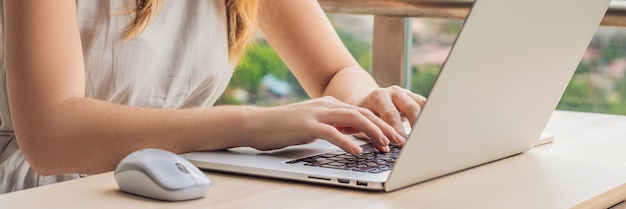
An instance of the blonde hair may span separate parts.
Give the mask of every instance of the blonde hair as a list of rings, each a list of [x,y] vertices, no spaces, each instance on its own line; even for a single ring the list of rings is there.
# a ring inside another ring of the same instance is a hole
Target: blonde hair
[[[258,7],[258,0],[224,0],[226,5],[229,58],[230,61],[236,61],[243,53],[246,46],[252,38],[253,30],[256,25],[256,19]],[[151,21],[158,16],[164,4],[164,0],[136,0],[137,4],[135,12],[135,20],[127,28],[125,36],[126,40],[128,40],[138,36],[146,29]]]

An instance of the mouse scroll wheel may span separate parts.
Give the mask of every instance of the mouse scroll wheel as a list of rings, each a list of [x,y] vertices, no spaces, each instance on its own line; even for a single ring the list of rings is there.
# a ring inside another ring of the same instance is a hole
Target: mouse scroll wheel
[[[189,173],[188,169],[184,165],[180,163],[176,163],[175,165],[176,165],[178,169],[184,173],[188,174]]]

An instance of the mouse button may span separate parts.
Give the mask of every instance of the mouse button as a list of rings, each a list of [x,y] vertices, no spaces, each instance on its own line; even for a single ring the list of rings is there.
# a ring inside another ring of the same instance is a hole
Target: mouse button
[[[135,163],[128,163],[127,161],[123,161],[123,162],[118,164],[115,169],[114,175],[116,175],[122,172],[132,170],[143,170],[144,168],[140,166],[139,166]]]
[[[195,166],[192,164],[188,162],[183,161],[181,162],[176,163],[176,166],[183,172],[189,175],[193,182],[194,181],[196,185],[200,185],[209,183],[210,185],[210,181],[206,175],[202,172]]]
[[[130,158],[128,159],[126,164],[129,164],[137,166],[157,184],[165,189],[172,190],[176,190],[195,185],[195,183],[189,176],[189,175],[182,172],[176,167],[176,161],[171,157],[176,155],[163,150],[153,149],[145,149],[138,152]]]
[[[188,173],[193,180],[197,185],[210,184],[211,182],[209,178],[196,166],[189,161],[184,158],[180,156],[176,155],[177,156],[172,156],[177,162],[176,164],[182,172],[183,171],[184,171]]]
[[[192,163],[186,159],[180,156],[176,155],[175,157],[174,155],[175,160],[179,163],[185,166],[189,172],[191,172],[195,173],[199,175],[203,175],[204,173],[196,166]]]
[[[187,170],[187,167],[180,163],[175,163],[175,164],[180,171],[184,173],[189,174],[190,172],[188,168]]]
[[[143,150],[139,150],[134,152],[130,154],[120,161],[116,170],[122,171],[129,170],[146,170],[158,163],[163,162],[168,160],[171,161],[171,159],[161,153],[158,152],[158,150],[145,149]]]
[[[174,190],[180,189],[191,186],[195,185],[195,182],[189,176],[189,174],[182,172],[174,162],[168,162],[158,166],[154,166],[148,170],[156,183],[162,186],[167,189]]]

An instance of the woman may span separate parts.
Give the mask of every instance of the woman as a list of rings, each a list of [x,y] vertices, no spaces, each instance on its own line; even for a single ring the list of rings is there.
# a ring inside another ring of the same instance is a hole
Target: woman
[[[207,0],[193,1],[137,0],[87,1],[63,0],[48,1],[32,0],[3,0],[4,31],[3,58],[0,98],[1,136],[0,174],[2,179],[0,194],[79,177],[74,173],[91,174],[111,171],[122,158],[133,151],[148,147],[165,149],[176,153],[246,146],[266,150],[311,142],[317,138],[322,138],[357,156],[362,150],[344,134],[364,133],[379,150],[388,151],[388,144],[403,144],[405,138],[400,119],[401,112],[413,122],[426,99],[399,87],[379,88],[375,82],[353,59],[339,40],[316,1],[244,0]],[[260,29],[313,99],[290,105],[266,108],[243,106],[211,106],[223,91],[232,73],[233,66],[245,47],[257,17]]]

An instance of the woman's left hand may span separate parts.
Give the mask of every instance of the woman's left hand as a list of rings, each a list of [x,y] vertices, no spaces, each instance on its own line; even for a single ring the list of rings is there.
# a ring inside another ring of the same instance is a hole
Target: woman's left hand
[[[414,93],[409,90],[394,85],[386,88],[380,88],[373,91],[358,102],[357,105],[369,109],[389,124],[402,136],[406,138],[407,136],[404,128],[402,124],[402,115],[406,116],[412,126],[415,122],[420,112],[426,101],[426,98],[420,95]]]

